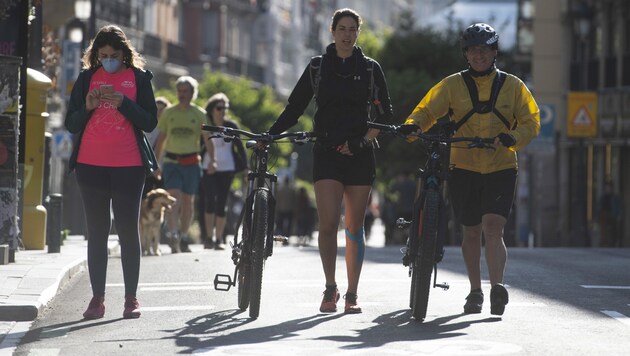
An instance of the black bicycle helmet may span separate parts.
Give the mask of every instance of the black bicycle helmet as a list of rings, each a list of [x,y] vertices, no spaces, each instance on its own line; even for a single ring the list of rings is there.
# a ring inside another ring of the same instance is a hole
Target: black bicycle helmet
[[[499,37],[495,30],[489,25],[484,23],[475,23],[464,30],[462,34],[460,39],[461,45],[462,50],[467,50],[465,49],[472,46],[481,45],[489,45],[494,49],[498,49],[498,41]]]

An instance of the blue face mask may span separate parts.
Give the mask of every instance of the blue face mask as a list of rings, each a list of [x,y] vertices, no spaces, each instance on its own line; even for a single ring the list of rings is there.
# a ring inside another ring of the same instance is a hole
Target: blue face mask
[[[119,68],[122,62],[118,59],[112,58],[103,58],[100,60],[103,67],[103,69],[109,73],[115,73]]]

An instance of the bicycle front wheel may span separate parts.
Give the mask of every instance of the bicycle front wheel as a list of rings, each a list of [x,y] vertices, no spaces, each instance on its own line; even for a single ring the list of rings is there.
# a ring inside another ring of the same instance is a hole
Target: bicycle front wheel
[[[251,289],[251,273],[252,265],[251,261],[252,251],[252,241],[253,237],[252,230],[252,207],[248,206],[244,207],[245,211],[241,246],[242,246],[241,255],[238,265],[238,275],[237,279],[238,285],[238,308],[243,311],[247,309],[250,303]]]
[[[412,313],[415,319],[419,321],[424,321],[427,311],[428,301],[432,275],[435,262],[435,248],[437,236],[439,207],[439,192],[432,190],[427,190],[425,199],[418,226],[420,239],[420,243],[418,253],[414,259],[412,278],[413,297],[412,304]]]
[[[251,294],[249,314],[251,318],[257,318],[259,314],[262,284],[262,280],[265,257],[265,244],[267,239],[268,223],[268,212],[269,191],[261,189],[255,193],[253,210],[252,251],[251,260],[252,264],[251,271]]]

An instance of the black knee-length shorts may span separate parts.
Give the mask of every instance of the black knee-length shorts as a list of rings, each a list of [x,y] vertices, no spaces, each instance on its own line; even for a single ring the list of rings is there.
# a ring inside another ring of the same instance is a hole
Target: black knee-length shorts
[[[514,198],[517,175],[517,169],[508,169],[486,174],[460,169],[453,169],[450,173],[448,183],[450,197],[453,207],[453,211],[460,224],[467,226],[474,226],[480,224],[483,215],[490,213],[501,215],[507,219],[511,211]]]
[[[313,182],[324,179],[332,179],[340,182],[345,185],[372,185],[375,178],[375,158],[373,149],[367,149],[352,156],[339,154],[333,146],[328,146],[320,144],[315,144],[313,148]]]

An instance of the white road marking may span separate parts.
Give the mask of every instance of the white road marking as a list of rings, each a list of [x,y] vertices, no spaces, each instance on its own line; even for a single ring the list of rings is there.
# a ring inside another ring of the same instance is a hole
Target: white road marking
[[[152,307],[141,307],[140,310],[142,312],[167,311],[189,311],[208,310],[212,310],[217,307],[213,305],[198,305],[196,306],[174,306]]]
[[[212,286],[173,286],[171,287],[148,287],[140,288],[140,291],[165,291],[184,290],[210,290],[215,288]]]
[[[155,283],[139,283],[138,285],[139,287],[146,286],[174,286],[181,285],[185,286],[196,285],[212,285],[212,283],[210,282],[159,282]],[[124,283],[113,283],[105,285],[108,287],[124,287]]]
[[[29,350],[28,356],[56,356],[60,355],[60,353],[61,349],[46,348],[38,349],[37,348]]]
[[[600,285],[581,285],[582,288],[593,289],[619,289],[623,290],[630,289],[630,286],[618,286]]]
[[[12,322],[8,329],[4,338],[0,339],[0,356],[11,356],[16,349],[22,339],[30,329],[33,323],[32,320],[28,322]]]
[[[609,316],[617,320],[626,325],[630,326],[630,317],[624,315],[615,311],[602,310],[601,312],[608,316]]]
[[[55,327],[52,327],[48,328],[44,328],[40,335],[41,338],[58,338],[67,336],[67,333],[70,331],[71,327],[61,327],[53,328]]]

